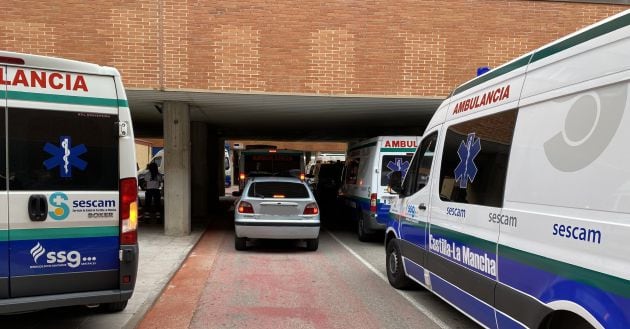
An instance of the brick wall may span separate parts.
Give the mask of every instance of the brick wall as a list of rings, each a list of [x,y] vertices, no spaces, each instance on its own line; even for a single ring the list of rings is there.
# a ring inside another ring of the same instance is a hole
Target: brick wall
[[[473,77],[478,66],[493,67],[598,20],[628,8],[628,6],[527,0],[469,0],[449,1],[439,0],[375,1],[213,0],[114,0],[102,2],[75,0],[43,1],[21,0],[0,1],[0,49],[63,57],[117,67],[121,71],[126,87],[248,92],[390,95],[424,97],[445,96],[457,85]]]

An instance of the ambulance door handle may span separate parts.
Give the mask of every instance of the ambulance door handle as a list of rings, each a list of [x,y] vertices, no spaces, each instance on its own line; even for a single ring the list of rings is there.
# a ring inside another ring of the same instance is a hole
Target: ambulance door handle
[[[28,203],[28,211],[29,217],[31,221],[42,221],[46,220],[47,216],[48,208],[48,204],[45,195],[30,195]]]
[[[426,210],[427,208],[425,203],[420,203],[418,207],[420,210]]]

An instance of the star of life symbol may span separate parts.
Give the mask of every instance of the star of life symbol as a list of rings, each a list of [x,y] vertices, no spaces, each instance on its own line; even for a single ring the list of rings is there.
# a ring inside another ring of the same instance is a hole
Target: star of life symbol
[[[465,141],[462,141],[458,149],[458,155],[460,159],[460,162],[454,170],[455,178],[456,182],[459,182],[459,188],[466,188],[469,180],[472,184],[476,176],[478,169],[474,162],[474,160],[481,150],[480,139],[475,136],[475,133],[470,133]]]
[[[87,149],[83,143],[75,147],[72,147],[70,136],[60,136],[60,143],[61,147],[58,147],[50,143],[46,143],[43,150],[52,155],[52,157],[44,161],[44,165],[48,171],[58,166],[60,171],[60,176],[65,178],[72,177],[72,167],[75,167],[81,170],[84,170],[88,163],[78,157],[87,151]]]
[[[386,175],[389,177],[392,173],[397,171],[401,171],[403,178],[408,170],[408,169],[410,165],[409,161],[404,161],[403,163],[403,158],[394,158],[394,161],[389,161],[386,167],[392,171]]]

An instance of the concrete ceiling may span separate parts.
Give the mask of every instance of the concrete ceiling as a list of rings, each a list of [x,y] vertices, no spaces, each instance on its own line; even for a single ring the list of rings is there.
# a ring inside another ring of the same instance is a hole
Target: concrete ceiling
[[[443,99],[431,98],[399,98],[305,95],[220,93],[146,90],[126,90],[137,137],[162,137],[162,115],[159,110],[165,101],[179,101],[189,103],[191,108],[191,121],[205,122],[217,130],[218,134],[227,139],[313,140],[332,141],[349,141],[381,135],[420,135],[434,112]]]

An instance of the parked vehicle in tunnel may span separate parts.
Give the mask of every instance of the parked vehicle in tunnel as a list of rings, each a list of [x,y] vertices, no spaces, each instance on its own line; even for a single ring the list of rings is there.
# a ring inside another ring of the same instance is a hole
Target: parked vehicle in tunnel
[[[308,179],[308,183],[312,190],[323,213],[327,214],[332,213],[336,210],[337,200],[337,193],[341,185],[341,181],[344,164],[341,160],[336,162],[324,163],[318,163],[313,167],[312,174],[307,175]]]
[[[247,239],[295,239],[306,240],[307,249],[313,251],[317,250],[319,242],[320,219],[319,208],[314,196],[306,183],[295,177],[251,177],[247,182],[235,210],[235,249],[240,250],[246,249]]]
[[[429,123],[406,176],[392,174],[391,188],[400,194],[392,203],[386,236],[386,267],[390,285],[405,289],[413,282],[421,284],[485,327],[492,328],[630,328],[630,261],[627,244],[630,233],[630,180],[628,143],[630,136],[630,10],[621,13],[526,54],[456,88],[440,107]]]
[[[119,72],[113,68],[56,58],[0,51],[0,81],[4,90],[0,95],[0,189],[4,191],[0,196],[0,313],[10,313],[73,305],[99,304],[108,311],[122,311],[134,292],[138,263],[137,224],[137,191],[135,145],[130,112]]]
[[[378,232],[383,232],[386,226],[389,210],[390,202],[394,195],[387,190],[390,175],[394,172],[400,171],[406,173],[414,151],[415,152],[420,136],[378,136],[349,145],[342,177],[342,183],[338,196],[340,205],[346,214],[357,222],[357,232],[359,240],[368,241]]]
[[[292,176],[304,180],[305,178],[305,157],[302,151],[278,149],[250,149],[242,150],[239,157],[239,191],[242,191],[248,178],[263,176]]]

